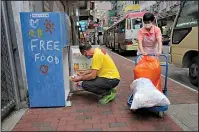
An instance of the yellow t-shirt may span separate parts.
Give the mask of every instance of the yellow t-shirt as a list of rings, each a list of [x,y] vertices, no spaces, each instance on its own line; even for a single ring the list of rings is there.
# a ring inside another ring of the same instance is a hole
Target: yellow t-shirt
[[[98,70],[97,76],[99,77],[103,77],[111,79],[120,79],[120,76],[116,66],[115,65],[112,59],[107,53],[105,50],[99,48],[95,48],[94,53],[92,60],[92,69],[94,69]]]

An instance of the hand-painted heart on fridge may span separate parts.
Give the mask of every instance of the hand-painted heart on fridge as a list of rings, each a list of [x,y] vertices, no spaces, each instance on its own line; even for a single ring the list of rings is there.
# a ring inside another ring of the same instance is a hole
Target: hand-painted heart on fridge
[[[40,68],[40,70],[42,74],[46,74],[48,71],[48,66],[44,65],[41,65]]]

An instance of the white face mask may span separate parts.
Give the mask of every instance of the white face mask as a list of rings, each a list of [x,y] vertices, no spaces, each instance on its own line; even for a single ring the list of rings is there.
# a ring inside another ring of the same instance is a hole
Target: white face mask
[[[145,28],[149,29],[150,27],[151,29],[152,23],[148,24],[144,24]]]

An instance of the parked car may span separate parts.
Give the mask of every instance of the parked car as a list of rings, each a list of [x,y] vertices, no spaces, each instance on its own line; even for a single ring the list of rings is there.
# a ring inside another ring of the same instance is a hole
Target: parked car
[[[162,44],[165,45],[169,46],[170,42],[170,37],[167,35],[162,35]]]

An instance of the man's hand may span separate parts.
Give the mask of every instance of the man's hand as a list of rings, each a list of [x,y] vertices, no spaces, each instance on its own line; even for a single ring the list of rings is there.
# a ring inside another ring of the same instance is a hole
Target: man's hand
[[[82,76],[76,76],[71,79],[73,80],[71,81],[76,82],[80,81],[81,77]]]
[[[157,53],[154,55],[159,56],[161,55],[161,52],[155,52]]]
[[[99,70],[91,70],[86,74],[85,75],[86,71],[83,75],[74,76],[76,77],[71,77],[71,81],[75,82],[88,80],[92,80],[96,78],[97,76],[97,71]]]

